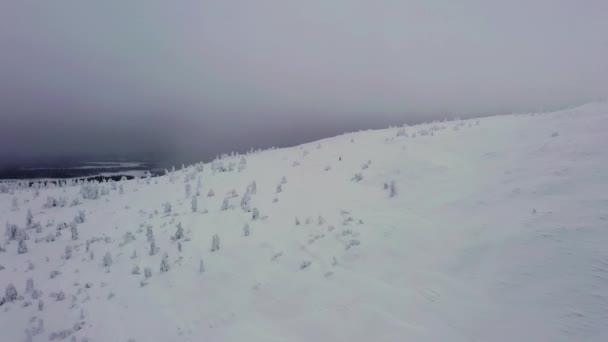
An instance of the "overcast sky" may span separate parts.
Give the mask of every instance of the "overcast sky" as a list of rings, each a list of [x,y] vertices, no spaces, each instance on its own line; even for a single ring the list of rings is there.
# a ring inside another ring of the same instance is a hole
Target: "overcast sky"
[[[509,1],[475,0],[203,0],[168,1],[152,0],[55,1],[1,0],[0,11],[0,159],[11,160],[34,156],[123,153],[154,155],[159,158],[205,159],[233,149],[245,150],[249,146],[286,146],[358,128],[377,128],[400,122],[413,122],[453,116],[485,115],[558,108],[603,99],[608,95],[608,0],[513,0]]]

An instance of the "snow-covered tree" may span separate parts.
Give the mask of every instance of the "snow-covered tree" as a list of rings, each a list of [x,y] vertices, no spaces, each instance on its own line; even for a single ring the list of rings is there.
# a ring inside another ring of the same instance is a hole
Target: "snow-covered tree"
[[[199,264],[199,273],[204,273],[205,271],[204,263],[202,258],[201,257]]]
[[[6,302],[10,302],[14,301],[18,298],[18,294],[16,289],[14,285],[11,283],[9,283],[5,289],[5,294],[4,299]]]
[[[183,238],[183,228],[181,222],[177,224],[177,229],[174,238],[176,240],[181,240],[179,239]]]
[[[68,245],[68,246],[65,247],[64,254],[64,259],[69,260],[71,258],[72,254],[72,247]]]
[[[151,255],[151,256],[156,254],[158,250],[158,247],[157,247],[154,239],[152,239],[152,241],[150,243],[150,248],[149,255]]]
[[[220,210],[224,211],[229,209],[230,207],[229,203],[229,199],[227,197],[223,200]]]
[[[5,233],[9,240],[16,240],[18,231],[18,226],[15,224],[9,224],[7,221],[6,226],[6,233]]]
[[[243,228],[243,236],[248,236],[250,235],[250,231],[249,224],[245,224]]]
[[[19,241],[18,248],[18,254],[23,254],[28,252],[27,243],[26,245],[25,238],[22,237]]]
[[[106,267],[110,267],[112,264],[112,258],[110,253],[108,252],[107,251],[103,258],[102,263],[103,266]]]
[[[212,242],[211,251],[214,252],[218,250],[219,250],[220,246],[220,242],[219,237],[217,234],[214,234],[212,238]]]
[[[254,220],[254,221],[258,219],[260,215],[259,210],[257,208],[253,208],[252,213],[252,220]]]
[[[172,207],[170,203],[168,202],[167,202],[163,204],[163,209],[164,213],[168,215],[171,214],[172,210]]]
[[[71,236],[72,240],[78,240],[79,236],[77,228],[77,224],[76,222],[72,222],[71,225]]]
[[[278,185],[277,185],[276,189],[276,193],[281,193],[282,191],[282,185],[280,184]]]
[[[395,182],[396,181],[392,180],[389,185],[389,197],[395,197],[397,195],[397,191]]]
[[[80,224],[85,222],[86,216],[85,211],[83,210],[79,210],[77,215],[75,216],[74,221],[76,223]]]
[[[249,191],[246,191],[241,200],[241,207],[243,211],[248,212],[251,210],[250,207],[250,201],[251,197],[250,196]]]
[[[19,202],[17,197],[13,197],[12,199],[11,206],[11,210],[16,211],[19,209]]]
[[[29,228],[32,226],[33,222],[33,215],[31,211],[32,210],[28,208],[26,218],[26,227]]]
[[[169,271],[170,268],[168,258],[168,254],[165,252],[162,257],[160,268],[160,272],[163,273]]]
[[[197,196],[192,196],[191,204],[191,208],[193,213],[196,212],[197,212]]]
[[[185,184],[185,197],[187,198],[191,196],[191,187],[190,183],[186,183],[188,184]]]
[[[100,189],[99,185],[95,182],[89,182],[84,184],[83,184],[80,190],[80,192],[82,195],[84,199],[97,199],[100,195]]]
[[[287,182],[287,180],[285,176],[283,176],[281,180],[280,184],[286,184]]]
[[[147,240],[148,242],[152,242],[154,239],[154,237],[152,229],[152,225],[149,225],[145,228],[147,228],[146,234]]]

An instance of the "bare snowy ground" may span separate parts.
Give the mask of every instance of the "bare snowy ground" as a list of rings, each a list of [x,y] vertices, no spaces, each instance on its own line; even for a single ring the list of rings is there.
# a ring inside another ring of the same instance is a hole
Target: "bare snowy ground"
[[[607,341],[608,333],[608,104],[600,103],[548,114],[503,116],[353,133],[296,147],[224,158],[213,163],[195,165],[162,177],[83,186],[33,189],[7,189],[0,196],[0,218],[8,223],[0,254],[0,290],[7,289],[0,307],[1,341],[461,341]]]

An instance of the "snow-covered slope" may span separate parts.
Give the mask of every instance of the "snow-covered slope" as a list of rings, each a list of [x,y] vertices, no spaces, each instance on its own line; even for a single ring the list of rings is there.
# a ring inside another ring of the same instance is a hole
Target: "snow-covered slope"
[[[96,199],[82,199],[81,185],[47,189],[25,189],[0,194],[0,219],[9,223],[0,254],[0,290],[13,283],[17,294],[9,290],[0,309],[0,341],[17,341],[301,341],[608,341],[608,103],[598,103],[549,114],[502,116],[348,134],[292,148],[266,151],[232,158],[192,167],[162,177],[102,184],[105,194]],[[242,199],[254,180],[257,191],[249,196],[249,211],[241,208]],[[65,207],[45,207],[48,196],[67,199]],[[196,213],[186,192],[186,183],[197,198]],[[78,235],[73,238],[71,224],[78,215],[85,217],[82,223],[73,224]],[[234,189],[237,196],[227,200],[228,209],[221,210],[225,197]],[[17,252],[25,232],[26,253]],[[212,251],[213,235],[219,238],[219,250]],[[28,207],[34,216],[28,229],[26,222]],[[10,242],[11,224],[19,226]],[[26,290],[27,279],[33,279],[33,289]],[[93,185],[86,196],[96,194]],[[156,247],[150,256],[152,238]],[[180,223],[184,234],[176,234]],[[82,203],[70,206],[74,198]]]

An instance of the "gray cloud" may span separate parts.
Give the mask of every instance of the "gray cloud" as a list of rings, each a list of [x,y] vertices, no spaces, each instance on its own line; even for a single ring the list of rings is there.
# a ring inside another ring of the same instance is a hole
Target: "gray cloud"
[[[250,146],[289,145],[353,129],[455,116],[495,114],[562,107],[604,98],[608,92],[608,2],[601,0],[580,1],[552,0],[511,1],[341,0],[308,0],[188,1],[172,2],[149,0],[84,2],[72,0],[47,2],[6,0],[0,4],[0,158],[80,154],[145,154],[165,158],[208,158],[222,151],[243,150]]]

